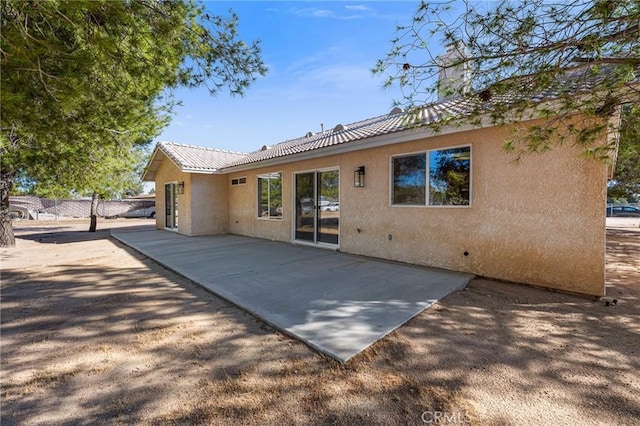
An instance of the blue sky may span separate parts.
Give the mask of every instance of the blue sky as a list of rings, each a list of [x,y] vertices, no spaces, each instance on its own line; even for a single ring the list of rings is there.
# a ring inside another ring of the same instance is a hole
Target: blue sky
[[[231,7],[239,16],[239,32],[242,39],[249,41],[256,39],[262,40],[262,57],[269,69],[268,73],[248,89],[244,97],[232,97],[224,90],[215,97],[210,96],[206,89],[180,90],[176,93],[183,105],[177,108],[172,122],[156,140],[219,148],[239,152],[246,152],[321,130],[321,122],[326,129],[387,113],[392,109],[394,100],[399,100],[401,95],[398,89],[382,90],[382,76],[373,77],[370,70],[378,59],[382,59],[390,49],[396,26],[410,23],[419,1],[332,1],[328,2],[217,1],[206,3],[209,10],[217,14],[226,14]]]

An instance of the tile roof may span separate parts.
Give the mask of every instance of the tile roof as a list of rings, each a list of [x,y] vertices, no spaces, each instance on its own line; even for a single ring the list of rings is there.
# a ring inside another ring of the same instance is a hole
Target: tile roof
[[[207,173],[223,172],[227,169],[242,166],[250,166],[261,162],[339,145],[352,144],[378,136],[396,133],[430,124],[445,123],[446,118],[480,112],[490,113],[497,105],[507,106],[514,105],[519,101],[526,100],[538,103],[554,99],[563,93],[573,93],[588,92],[607,74],[613,71],[607,69],[596,75],[580,70],[566,73],[546,90],[532,93],[526,80],[521,90],[510,94],[492,95],[488,100],[481,100],[483,93],[477,93],[473,96],[432,103],[416,108],[410,113],[397,108],[387,114],[344,125],[337,125],[334,129],[317,133],[311,133],[295,139],[289,140],[248,153],[238,153],[203,147],[167,142],[158,143],[156,151],[160,150],[173,160],[183,171]],[[155,156],[155,152],[144,173],[145,179],[152,180],[160,162]]]
[[[471,111],[475,103],[468,100],[456,99],[448,101],[430,104],[420,108],[418,116],[414,117],[399,109],[394,109],[391,113],[345,125],[338,125],[334,129],[316,133],[308,133],[307,135],[252,152],[223,166],[222,169],[255,163],[267,160],[315,150],[332,146],[355,142],[373,137],[402,131],[415,127],[414,121],[425,124],[442,120],[446,116],[463,114]]]
[[[143,181],[153,181],[155,178],[155,174],[162,162],[162,157],[158,157],[158,152],[162,153],[169,158],[184,172],[207,173],[216,173],[225,165],[234,162],[248,154],[238,153],[216,149],[176,143],[170,142],[159,142],[156,146],[152,155],[143,172]]]
[[[611,70],[605,70],[595,76],[584,70],[578,70],[564,74],[547,89],[533,94],[524,89],[510,94],[497,94],[484,101],[478,96],[471,96],[432,103],[421,106],[409,113],[396,108],[391,113],[349,124],[336,126],[333,130],[307,135],[256,151],[225,165],[222,169],[245,165],[342,144],[355,142],[373,137],[397,132],[443,121],[448,117],[458,116],[473,113],[489,112],[498,105],[507,106],[526,99],[535,102],[542,102],[556,98],[562,93],[575,93],[588,91]],[[529,84],[525,81],[525,86]]]
[[[184,171],[214,172],[222,168],[227,164],[237,161],[248,155],[244,153],[239,153],[204,147],[168,142],[159,142],[158,148],[170,158]]]
[[[469,99],[455,99],[447,101],[429,104],[419,108],[417,117],[397,108],[387,114],[344,125],[337,125],[334,129],[316,133],[308,133],[307,135],[270,146],[265,146],[259,150],[248,153],[237,153],[210,148],[169,142],[159,142],[156,147],[156,151],[160,150],[170,158],[184,171],[190,172],[213,173],[234,167],[253,164],[263,161],[321,149],[333,146],[356,142],[377,136],[399,132],[416,127],[416,123],[426,124],[437,122],[448,116],[468,113],[477,107],[477,103]],[[147,166],[144,177],[151,180],[160,162],[154,159],[155,153]]]

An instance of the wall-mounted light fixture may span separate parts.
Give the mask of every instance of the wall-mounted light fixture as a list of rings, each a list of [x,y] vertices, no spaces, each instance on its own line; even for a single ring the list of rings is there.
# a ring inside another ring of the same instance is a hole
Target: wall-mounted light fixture
[[[177,190],[178,194],[184,194],[184,188],[185,186],[184,181],[180,181],[177,186]]]
[[[365,185],[365,166],[359,166],[354,172],[354,186],[357,187],[364,187]]]

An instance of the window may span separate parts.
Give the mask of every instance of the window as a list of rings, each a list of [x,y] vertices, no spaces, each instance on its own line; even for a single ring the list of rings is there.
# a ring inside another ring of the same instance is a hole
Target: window
[[[402,205],[425,205],[426,181],[426,153],[411,155],[393,158],[393,204]]]
[[[470,162],[471,156],[470,147],[462,147],[443,150],[429,151],[429,204],[449,206],[456,205],[470,205]]]
[[[240,185],[244,185],[246,184],[247,178],[245,177],[241,177],[239,178],[235,178],[231,180],[231,185],[233,186]]]
[[[282,173],[277,172],[258,176],[258,218],[269,219],[282,219]]]
[[[426,153],[421,153],[392,157],[392,177],[393,181],[392,200],[392,205],[413,205],[422,206],[426,205],[437,206],[468,206],[470,202],[470,178],[471,146],[438,150],[433,150]],[[427,181],[428,183],[428,199],[427,196]]]

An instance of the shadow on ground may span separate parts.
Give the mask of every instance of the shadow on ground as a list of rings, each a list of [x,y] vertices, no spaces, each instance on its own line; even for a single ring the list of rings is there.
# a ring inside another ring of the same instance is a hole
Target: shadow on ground
[[[85,240],[84,244],[112,244],[118,251],[103,258],[59,264],[47,270],[2,270],[2,424],[84,424],[95,423],[186,424],[421,424],[436,412],[446,413],[450,424],[632,424],[640,422],[640,364],[636,342],[640,341],[638,234],[617,233],[610,233],[608,260],[609,290],[618,296],[618,306],[526,287],[476,279],[466,290],[454,293],[343,366],[323,357],[186,280],[110,240]]]
[[[94,232],[88,232],[88,224],[86,229],[78,230],[78,226],[58,225],[53,227],[32,227],[20,229],[17,238],[47,244],[63,244],[98,240],[111,238],[111,228],[106,228],[98,229]],[[144,230],[152,229],[154,225],[135,225],[119,228],[117,232],[136,232]]]

